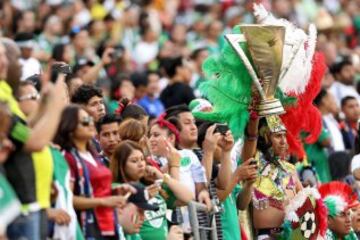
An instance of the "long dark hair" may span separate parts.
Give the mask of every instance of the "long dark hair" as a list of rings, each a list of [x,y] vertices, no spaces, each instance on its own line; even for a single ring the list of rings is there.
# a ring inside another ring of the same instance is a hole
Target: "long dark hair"
[[[134,150],[138,150],[143,153],[143,151],[139,144],[135,142],[128,140],[124,140],[126,141],[121,142],[116,148],[113,154],[110,164],[110,168],[112,173],[113,179],[113,181],[120,183],[125,183],[129,181],[126,176],[125,170],[125,166],[128,159],[131,154]]]
[[[82,108],[78,105],[73,104],[68,106],[67,106],[62,113],[60,122],[54,141],[54,143],[58,144],[63,150],[70,150],[74,145],[72,138],[72,135],[75,131],[78,125],[79,121],[79,113]]]
[[[65,47],[68,45],[61,43],[60,44],[56,44],[53,49],[52,54],[52,58],[56,61],[63,62],[64,60],[63,56],[65,51]]]

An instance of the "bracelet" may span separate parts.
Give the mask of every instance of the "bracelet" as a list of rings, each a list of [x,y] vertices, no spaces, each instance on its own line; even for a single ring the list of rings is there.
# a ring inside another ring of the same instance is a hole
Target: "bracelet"
[[[245,140],[250,141],[256,141],[258,138],[259,137],[255,135],[251,136],[246,135],[245,138]]]
[[[251,116],[249,116],[251,120],[255,120],[259,118],[259,116],[257,112],[253,110],[251,110],[249,115]]]

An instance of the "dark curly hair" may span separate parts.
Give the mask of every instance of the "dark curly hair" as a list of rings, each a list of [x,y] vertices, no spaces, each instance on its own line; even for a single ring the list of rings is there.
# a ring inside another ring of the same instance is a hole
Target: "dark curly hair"
[[[75,92],[71,99],[72,104],[73,103],[82,104],[87,104],[91,98],[92,98],[95,96],[102,98],[103,96],[101,89],[92,85],[91,85],[83,84],[85,85],[81,85]]]

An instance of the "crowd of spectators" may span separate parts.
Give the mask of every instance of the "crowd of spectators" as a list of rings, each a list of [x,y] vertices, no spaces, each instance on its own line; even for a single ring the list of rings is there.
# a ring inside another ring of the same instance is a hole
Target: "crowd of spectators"
[[[2,0],[0,7],[0,239],[144,239],[190,239],[191,229],[186,205],[192,201],[201,202],[212,210],[214,197],[208,187],[215,187],[218,191],[217,197],[223,209],[221,220],[225,239],[240,239],[246,235],[245,225],[239,218],[236,203],[241,181],[253,178],[256,171],[248,162],[240,163],[239,145],[235,144],[231,132],[221,134],[215,131],[215,125],[200,123],[193,116],[188,106],[192,100],[201,96],[199,85],[207,79],[202,70],[202,64],[209,55],[220,54],[224,41],[224,34],[229,33],[236,24],[254,22],[251,12],[253,1],[244,0]],[[360,0],[265,0],[261,2],[276,16],[284,18],[305,29],[312,21],[318,29],[317,50],[324,53],[328,70],[322,82],[322,89],[314,102],[323,116],[323,129],[318,141],[305,147],[308,156],[302,160],[310,166],[315,178],[307,177],[301,178],[305,184],[315,185],[333,180],[345,181],[360,193],[357,181],[360,177],[360,141],[359,137],[360,99],[360,50],[359,46],[360,20]],[[354,217],[354,230],[360,232],[360,210]]]

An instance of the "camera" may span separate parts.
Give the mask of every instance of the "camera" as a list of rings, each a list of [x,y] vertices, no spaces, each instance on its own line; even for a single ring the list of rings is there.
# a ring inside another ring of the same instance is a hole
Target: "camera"
[[[55,83],[58,77],[59,73],[61,73],[67,75],[72,73],[72,69],[71,68],[68,64],[62,63],[54,63],[51,68],[51,82]]]
[[[223,135],[227,134],[226,133],[229,129],[228,125],[226,124],[216,124],[215,133],[219,133]]]

